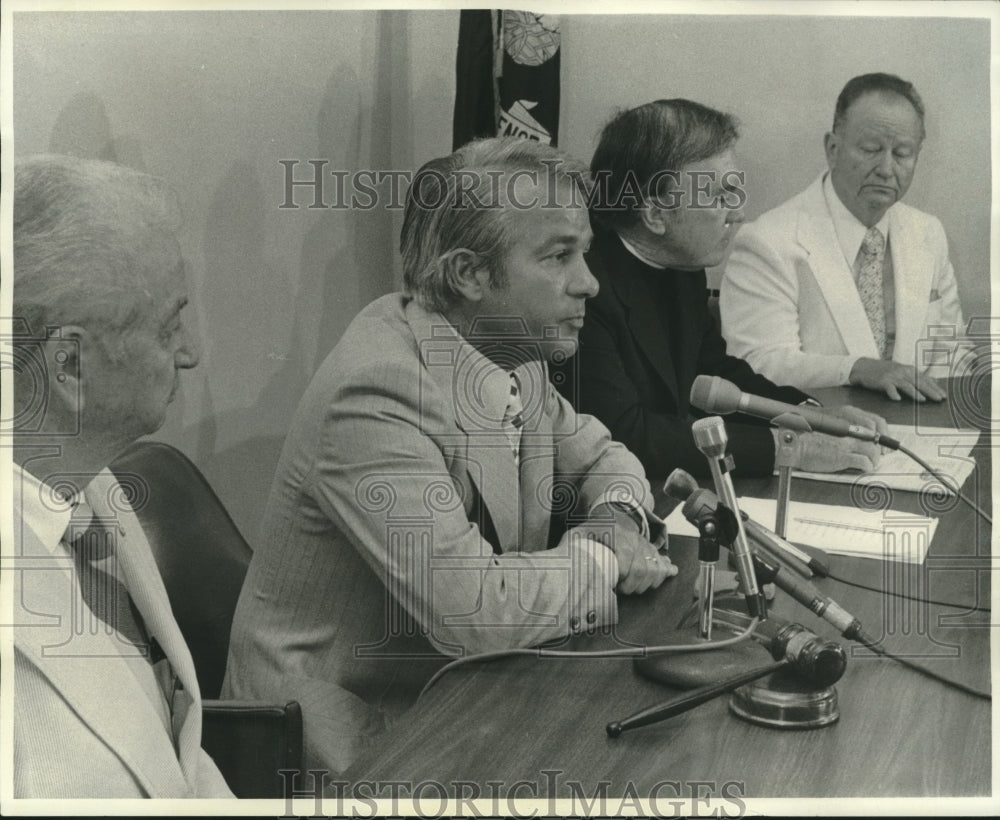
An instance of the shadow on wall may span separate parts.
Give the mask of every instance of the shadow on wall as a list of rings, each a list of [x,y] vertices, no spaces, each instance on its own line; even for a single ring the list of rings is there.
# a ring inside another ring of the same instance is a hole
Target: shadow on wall
[[[110,123],[103,101],[96,94],[82,93],[71,98],[60,112],[54,124],[49,144],[49,152],[120,163],[141,171],[147,170],[138,141],[131,137],[115,138],[112,134]]]
[[[188,231],[203,224],[201,240],[205,268],[192,286],[204,355],[195,376],[201,393],[181,390],[161,438],[187,451],[210,482],[251,544],[255,538],[283,442],[299,401],[312,376],[359,310],[376,298],[396,289],[394,267],[401,214],[384,209],[382,200],[370,208],[308,209],[312,192],[301,187],[297,192],[298,210],[278,210],[273,185],[276,179],[261,179],[259,158],[244,153],[211,178],[193,181],[193,185],[215,184],[207,212],[184,214]],[[412,170],[409,34],[404,13],[382,11],[375,26],[367,27],[361,53],[369,55],[370,67],[343,60],[330,71],[316,114],[316,153],[300,158],[297,179],[311,171],[305,159],[328,159],[326,182],[333,182],[329,171]],[[120,162],[147,171],[143,150],[151,146],[129,135],[116,136],[102,98],[92,93],[75,95],[58,114],[49,142],[49,151]],[[186,418],[194,421],[183,426],[175,422]]]
[[[216,188],[204,222],[203,248],[206,270],[201,299],[205,321],[203,332],[205,352],[203,402],[194,434],[196,462],[220,495],[234,519],[251,542],[284,436],[266,434],[275,428],[274,419],[289,419],[309,377],[294,356],[274,353],[275,340],[284,338],[295,283],[288,271],[269,256],[265,243],[270,231],[271,201],[251,162],[235,161]],[[217,403],[230,407],[235,403],[237,408],[216,412]],[[269,372],[271,376],[261,391],[256,388]],[[234,443],[221,449],[219,439]]]
[[[299,401],[312,376],[357,313],[371,301],[393,289],[394,234],[391,214],[382,207],[312,210],[313,191],[299,188],[296,210],[277,210],[247,163],[235,163],[215,194],[206,225],[204,251],[208,275],[226,284],[206,289],[205,314],[213,336],[211,347],[212,368],[197,433],[196,460],[251,543],[255,540],[285,435]],[[317,114],[316,154],[301,159],[327,159],[325,185],[333,181],[330,171],[392,168],[388,107],[365,107],[355,67],[343,62],[330,73]],[[303,234],[296,278],[293,259],[268,262],[264,239],[274,219],[281,226],[305,218],[313,223]],[[260,373],[272,373],[253,403],[239,410],[216,414],[211,397],[240,377],[253,384]],[[385,99],[382,85],[385,65],[380,61],[375,99]],[[310,165],[301,162],[296,176],[313,173]],[[332,204],[337,193],[329,188],[323,199]],[[238,443],[219,449],[218,439],[234,440]],[[220,334],[219,327],[239,330]]]

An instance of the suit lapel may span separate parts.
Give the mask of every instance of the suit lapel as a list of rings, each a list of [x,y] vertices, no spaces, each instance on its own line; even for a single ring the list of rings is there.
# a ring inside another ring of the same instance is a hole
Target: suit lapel
[[[151,742],[150,734],[161,722],[145,691],[121,660],[123,646],[102,628],[93,633],[80,627],[84,606],[75,577],[72,558],[58,546],[54,549],[39,542],[30,529],[22,526],[15,513],[15,526],[31,544],[18,554],[42,556],[36,559],[25,559],[25,569],[15,573],[14,623],[38,623],[38,613],[54,616],[54,626],[22,626],[14,629],[15,646],[25,661],[34,665],[79,717],[81,721],[117,755],[149,795],[183,795],[191,793],[169,741]]]
[[[924,333],[924,319],[932,282],[931,278],[935,265],[922,234],[913,229],[912,223],[903,217],[904,211],[896,206],[889,211],[889,226],[890,246],[893,270],[893,285],[895,301],[895,329],[896,337],[893,354],[893,360],[907,364],[913,364],[916,343]]]
[[[841,249],[823,194],[822,177],[805,192],[805,206],[799,219],[797,240],[809,256],[809,267],[822,293],[834,322],[850,355],[879,358],[873,335],[850,268]]]
[[[124,581],[149,633],[161,646],[183,688],[175,693],[171,710],[179,760],[189,783],[196,784],[201,732],[201,707],[199,690],[192,658],[172,612],[164,585],[141,525],[128,504],[120,485],[111,473],[106,470],[95,478],[87,488],[87,500],[98,516],[118,521],[117,554]]]
[[[671,351],[669,339],[663,317],[657,312],[657,302],[641,274],[647,267],[627,250],[616,235],[609,235],[606,242],[607,280],[626,309],[628,325],[639,347],[675,400],[675,406],[679,406],[679,389],[672,363],[679,358],[681,351]]]
[[[496,419],[491,418],[495,411],[481,404],[480,377],[485,370],[488,361],[465,341],[441,315],[428,313],[413,300],[406,305],[405,314],[418,346],[418,354],[437,387],[451,404],[444,412],[453,414],[457,429],[455,447],[463,452],[469,476],[489,512],[502,552],[516,551],[520,543],[519,477],[510,446]]]

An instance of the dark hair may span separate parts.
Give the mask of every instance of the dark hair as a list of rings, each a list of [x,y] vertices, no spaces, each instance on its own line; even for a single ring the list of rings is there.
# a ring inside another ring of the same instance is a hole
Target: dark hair
[[[670,99],[651,102],[616,114],[604,127],[591,162],[591,176],[596,190],[591,205],[592,215],[605,227],[615,229],[631,227],[638,221],[637,213],[644,205],[628,192],[639,190],[645,199],[657,192],[648,190],[656,175],[660,181],[664,171],[678,172],[686,166],[719,155],[739,138],[738,123],[733,116],[686,99]]]
[[[912,105],[919,117],[923,133],[925,111],[923,103],[913,84],[894,75],[883,73],[870,73],[857,76],[848,81],[837,98],[833,124],[834,132],[842,124],[851,105],[864,95],[870,93],[895,94],[904,98]]]

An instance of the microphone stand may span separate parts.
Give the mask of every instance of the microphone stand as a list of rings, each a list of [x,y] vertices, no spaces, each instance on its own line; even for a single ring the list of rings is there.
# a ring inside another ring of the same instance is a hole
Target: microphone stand
[[[782,538],[786,538],[791,489],[792,472],[801,466],[802,445],[799,437],[800,433],[812,432],[812,428],[802,416],[794,413],[784,413],[773,418],[771,423],[778,428],[778,445],[775,458],[775,465],[778,469],[779,477],[776,512],[775,533]]]
[[[718,511],[705,510],[698,515],[699,543],[699,566],[698,589],[700,614],[699,619],[699,634],[702,639],[710,641],[713,627],[713,612],[715,589],[716,565],[720,556],[720,546],[730,547],[732,540],[727,529],[720,520]]]

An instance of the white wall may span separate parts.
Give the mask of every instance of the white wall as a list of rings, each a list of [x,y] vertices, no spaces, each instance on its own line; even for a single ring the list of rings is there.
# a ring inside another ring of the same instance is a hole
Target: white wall
[[[289,420],[314,370],[362,306],[399,285],[398,211],[310,210],[311,192],[297,191],[298,210],[283,210],[284,172],[280,159],[300,159],[296,177],[311,175],[308,159],[329,159],[328,169],[410,169],[449,150],[458,12],[296,12],[15,13],[14,18],[14,133],[16,154],[50,151],[115,160],[163,176],[179,190],[187,215],[182,243],[190,266],[191,316],[205,349],[199,369],[183,375],[183,387],[164,427],[155,437],[178,445],[201,467],[246,533],[253,536]]]
[[[187,209],[184,251],[189,261],[194,320],[205,347],[201,367],[183,376],[183,387],[166,427],[156,435],[186,451],[204,471],[246,533],[253,537],[289,419],[314,369],[364,303],[398,286],[398,211],[279,210],[284,195],[281,159],[328,159],[330,169],[411,169],[450,150],[457,10],[431,12],[375,11],[14,13],[14,148],[17,154],[52,151],[112,159],[164,176],[177,187]],[[988,30],[978,21],[673,16],[563,16],[562,146],[588,161],[600,128],[613,109],[662,97],[685,96],[734,113],[744,122],[740,149],[748,176],[748,216],[755,216],[804,187],[823,166],[821,135],[829,127],[835,96],[848,77],[869,70],[890,70],[914,81],[928,105],[928,136],[908,201],[940,216],[948,232],[966,313],[983,314],[988,304],[989,210]],[[311,200],[307,191],[295,195],[303,207]]]
[[[831,126],[836,96],[850,77],[873,71],[894,73],[914,83],[925,102],[927,135],[907,202],[940,217],[947,232],[966,316],[987,315],[989,308],[990,156],[989,29],[987,20],[926,18],[647,15],[639,16],[577,16],[564,19],[562,147],[589,160],[601,127],[616,107],[629,107],[660,98],[686,97],[737,115],[742,124],[742,138],[737,149],[747,174],[747,219],[752,219],[806,187],[826,167],[821,138]]]

